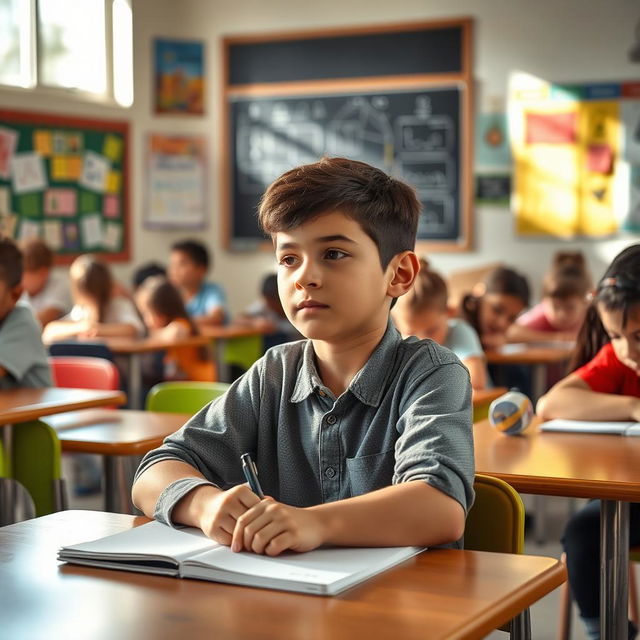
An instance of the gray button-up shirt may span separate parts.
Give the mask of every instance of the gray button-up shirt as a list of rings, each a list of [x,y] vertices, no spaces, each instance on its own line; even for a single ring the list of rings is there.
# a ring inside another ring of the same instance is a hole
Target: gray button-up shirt
[[[303,507],[355,496],[393,484],[421,479],[458,501],[467,511],[473,502],[474,461],[472,427],[471,388],[468,372],[453,353],[429,340],[403,339],[390,322],[384,337],[343,394],[338,398],[322,383],[316,368],[312,341],[300,341],[273,347],[221,396],[192,417],[187,424],[144,457],[136,476],[161,460],[176,459],[194,466],[213,484],[223,489],[245,482],[240,461],[241,453],[252,452],[264,493],[286,504]],[[157,501],[155,517],[170,524],[171,509],[189,491],[203,480],[181,480],[168,486]]]

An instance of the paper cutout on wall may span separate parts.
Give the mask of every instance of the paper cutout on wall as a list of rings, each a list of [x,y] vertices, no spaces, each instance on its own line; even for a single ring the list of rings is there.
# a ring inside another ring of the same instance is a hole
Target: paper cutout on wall
[[[121,244],[122,238],[122,229],[121,225],[112,223],[105,223],[105,232],[103,240],[104,247],[109,250],[117,250]]]
[[[21,194],[36,191],[42,191],[47,187],[47,183],[42,156],[35,152],[25,153],[15,154],[11,162],[11,169],[13,185],[13,189],[16,194]]]
[[[17,145],[18,137],[18,133],[15,131],[4,127],[0,127],[0,178],[7,179],[10,177],[11,162]]]
[[[109,160],[103,156],[92,151],[87,151],[84,155],[82,169],[82,173],[79,180],[79,184],[86,188],[102,193],[106,190],[107,180],[111,166]]]
[[[82,216],[81,221],[83,245],[88,248],[97,248],[102,246],[103,238],[102,222],[99,213]]]
[[[29,220],[22,219],[20,225],[19,235],[18,237],[20,241],[25,241],[40,237],[40,224]]]
[[[63,246],[62,224],[56,220],[48,220],[43,223],[43,230],[44,240],[49,247],[55,251],[60,250]]]
[[[64,248],[71,251],[79,249],[79,237],[78,228],[75,222],[64,222],[62,226],[63,226],[63,240]]]
[[[112,135],[108,135],[105,139],[103,149],[103,155],[113,162],[119,162],[121,158],[122,154],[123,143],[121,138]]]
[[[106,195],[103,200],[103,213],[105,217],[110,218],[116,218],[120,217],[120,201],[118,197],[114,195]]]
[[[0,187],[0,215],[6,215],[11,213],[11,203],[10,192],[8,188],[4,187]]]
[[[33,149],[39,154],[47,157],[53,155],[53,145],[51,132],[47,130],[36,130],[33,134]]]
[[[526,144],[573,144],[576,140],[577,119],[575,112],[559,113],[542,113],[528,112],[526,115]]]
[[[24,216],[37,217],[40,215],[42,208],[42,199],[40,193],[29,193],[17,197],[17,212]]]

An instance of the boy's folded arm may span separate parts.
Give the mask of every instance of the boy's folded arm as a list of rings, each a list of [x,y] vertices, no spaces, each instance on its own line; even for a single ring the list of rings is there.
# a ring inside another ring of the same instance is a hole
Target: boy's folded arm
[[[432,546],[457,541],[463,534],[465,523],[465,510],[459,502],[421,479],[387,487],[356,497],[310,507],[322,524],[324,543],[345,546]]]

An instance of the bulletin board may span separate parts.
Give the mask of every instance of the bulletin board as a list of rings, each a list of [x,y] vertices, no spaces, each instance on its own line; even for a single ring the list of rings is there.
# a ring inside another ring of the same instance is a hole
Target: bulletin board
[[[621,232],[640,233],[640,82],[619,82],[580,84],[553,84],[528,76],[512,81],[510,89],[510,125],[515,165],[514,208],[517,232],[524,236],[550,235],[565,238],[580,236],[595,238],[611,236]]]
[[[472,172],[471,168],[472,126],[472,95],[471,20],[466,18],[431,22],[405,23],[371,27],[232,37],[224,39],[224,124],[222,174],[224,235],[228,249],[253,249],[265,241],[256,217],[261,194],[274,179],[295,166],[317,161],[322,155],[346,157],[366,162],[414,186],[422,206],[416,246],[421,251],[467,251],[471,245]]]
[[[110,261],[126,261],[129,257],[130,234],[128,198],[128,123],[109,120],[80,119],[49,114],[0,110],[0,221],[5,233],[20,241],[39,236],[55,251],[57,264],[69,263],[79,254],[88,252],[95,253]]]

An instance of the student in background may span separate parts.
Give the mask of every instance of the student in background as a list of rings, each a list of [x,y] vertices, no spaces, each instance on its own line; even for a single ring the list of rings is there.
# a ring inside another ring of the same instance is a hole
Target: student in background
[[[473,389],[484,389],[487,383],[486,366],[482,347],[476,331],[464,320],[457,318],[449,318],[447,305],[448,295],[447,286],[441,275],[430,269],[429,263],[421,258],[419,272],[412,289],[399,299],[391,314],[393,321],[403,337],[415,336],[421,339],[429,338],[454,352],[469,371]]]
[[[316,163],[292,169],[276,180],[266,191],[260,207],[260,225],[273,237],[278,265],[278,286],[285,311],[296,328],[310,339],[274,346],[219,398],[202,409],[185,426],[142,460],[133,488],[133,502],[148,515],[168,524],[181,523],[201,528],[206,535],[234,549],[275,556],[287,550],[303,552],[325,544],[341,546],[456,545],[464,530],[465,513],[473,501],[474,465],[469,374],[453,353],[429,341],[403,341],[388,317],[392,302],[411,288],[418,266],[414,248],[419,208],[413,189],[365,163],[339,158],[325,158]],[[262,500],[245,484],[239,456],[252,452],[266,498]]]
[[[290,322],[285,313],[278,292],[277,273],[265,275],[261,285],[261,298],[252,303],[245,311],[236,318],[238,324],[247,325],[265,333],[265,349],[282,343],[300,339],[303,337]]]
[[[544,419],[561,418],[583,420],[626,421],[640,421],[640,244],[635,244],[622,251],[613,261],[600,281],[579,334],[571,366],[573,373],[555,385],[537,404],[537,413]],[[599,589],[600,567],[600,501],[594,500],[571,517],[563,539],[571,591],[579,607],[581,616],[591,639],[600,639],[600,606]],[[630,506],[630,545],[640,544],[640,505],[633,502]],[[635,637],[637,629],[629,622],[629,638]]]
[[[526,278],[512,269],[505,267],[498,267],[491,272],[480,285],[476,287],[472,293],[464,296],[461,305],[460,314],[478,333],[482,345],[485,350],[497,349],[505,344],[508,329],[515,322],[517,317],[529,305],[529,286]]]
[[[41,339],[41,329],[28,305],[18,301],[22,294],[23,258],[21,252],[12,240],[0,236],[0,389],[24,387],[45,387],[52,386],[52,380],[47,358],[47,354]]]
[[[174,244],[171,248],[168,271],[169,279],[179,290],[183,298],[187,311],[197,324],[201,326],[214,326],[223,324],[225,320],[226,295],[220,285],[210,282],[205,282],[206,275],[210,265],[209,253],[204,245],[194,240],[186,240]]]
[[[215,365],[206,346],[171,346],[172,341],[199,334],[198,328],[187,313],[180,293],[171,283],[161,276],[154,276],[146,279],[136,292],[136,300],[150,335],[168,343],[164,358],[164,379],[173,380],[216,381]]]
[[[512,342],[574,341],[583,322],[588,304],[587,296],[593,284],[583,254],[579,251],[571,252],[556,252],[550,269],[543,279],[542,301],[520,316],[507,332],[507,339]]]
[[[144,335],[144,326],[132,301],[124,296],[114,294],[114,282],[109,267],[94,255],[85,254],[78,257],[72,264],[70,270],[71,284],[74,306],[69,314],[62,319],[49,323],[42,334],[46,343],[74,337],[135,337]]]
[[[54,253],[41,239],[31,239],[21,245],[23,256],[23,267],[22,284],[24,291],[22,299],[30,305],[42,327],[68,313],[72,306],[72,302],[69,284],[64,274],[53,272]]]
[[[154,262],[147,262],[136,269],[132,277],[132,286],[134,295],[147,279],[148,278],[159,276],[166,278],[166,268],[161,264]]]

